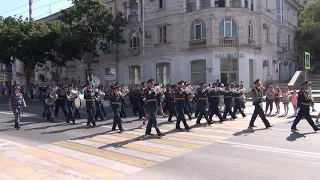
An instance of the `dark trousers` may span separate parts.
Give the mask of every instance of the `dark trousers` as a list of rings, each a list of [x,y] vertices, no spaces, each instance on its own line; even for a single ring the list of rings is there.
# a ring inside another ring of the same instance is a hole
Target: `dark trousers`
[[[112,112],[114,113],[113,122],[112,130],[116,130],[116,127],[117,125],[120,131],[123,130],[120,116],[120,112],[116,111]]]
[[[126,115],[124,107],[125,105],[122,103],[120,107],[121,109],[120,113],[120,117],[124,117],[125,119]]]
[[[20,121],[19,117],[20,119],[21,108],[14,107],[12,108],[13,112],[13,113],[15,117],[15,128],[20,128]]]
[[[206,106],[200,106],[198,107],[199,113],[199,115],[198,115],[196,123],[199,124],[200,124],[202,117],[204,117],[207,121],[209,124],[210,120],[209,121],[208,116],[206,110]]]
[[[220,104],[216,103],[217,104],[213,103],[210,103],[209,106],[209,112],[208,116],[209,114],[209,119],[211,120],[213,116],[214,115],[218,116],[220,122],[224,121],[223,117],[221,116],[220,111],[218,105]]]
[[[77,118],[81,119],[81,118],[80,114],[79,109],[75,108],[74,117]]]
[[[96,101],[95,104],[96,110],[94,118],[96,120],[98,120],[99,117],[102,122],[104,120],[102,114],[101,110],[102,102],[100,101]]]
[[[101,114],[102,112],[105,117],[107,114],[103,104],[102,102],[102,106],[101,104],[100,108]]]
[[[87,119],[87,125],[90,125],[91,122],[94,127],[96,124],[94,118],[93,119],[94,109],[93,103],[92,101],[88,101],[86,102],[87,116],[88,114]]]
[[[73,123],[75,123],[75,119],[73,115],[73,112],[74,108],[75,108],[73,103],[72,102],[68,102],[67,107],[68,108],[67,121],[65,122],[69,123],[70,119]]]
[[[142,119],[143,116],[144,118],[146,114],[145,111],[145,103],[142,101],[140,101],[139,104],[140,105],[139,108],[140,112],[139,110],[139,119]]]
[[[180,125],[181,121],[182,121],[186,130],[189,130],[190,128],[187,123],[184,115],[184,108],[178,107],[176,108],[178,116],[177,119],[176,125],[176,129],[180,129]]]
[[[132,103],[133,107],[133,114],[136,115],[138,115],[136,114],[140,112],[139,105],[139,104],[138,100],[135,99]]]
[[[175,106],[175,102],[169,102],[168,107],[169,112],[168,121],[172,121],[172,117],[175,116],[176,116],[177,119],[177,114]]]
[[[269,108],[270,106],[270,113],[271,113],[273,109],[273,105],[274,99],[266,99],[266,104],[265,111],[266,115]]]
[[[67,113],[64,101],[58,100],[55,102],[55,116],[59,116],[58,115],[59,112],[60,106],[63,111],[66,117],[68,113]]]
[[[249,126],[249,127],[252,126],[250,127],[254,126],[254,123],[258,115],[259,115],[261,119],[266,127],[270,127],[270,124],[268,120],[267,120],[263,110],[261,106],[259,105],[255,105],[255,108],[252,116],[251,119]]]
[[[165,114],[167,111],[167,110],[171,111],[169,109],[169,105],[170,101],[168,100],[166,100],[165,103],[164,109],[163,110]],[[170,113],[171,112],[169,112],[169,113]]]
[[[227,114],[231,115],[234,120],[236,118],[234,113],[232,111],[231,103],[226,103],[225,101],[225,107],[223,115],[223,118],[226,119],[227,115]]]
[[[45,110],[44,111],[46,112],[46,116],[48,121],[53,120],[54,120],[53,113],[52,114],[53,110],[53,105],[49,105],[45,104],[44,107]]]
[[[149,116],[148,123],[147,125],[145,134],[148,135],[152,134],[151,133],[151,130],[153,126],[156,130],[158,136],[161,136],[162,134],[159,129],[157,123],[156,117],[155,115],[155,111],[150,111],[152,112],[148,112]]]
[[[237,113],[238,110],[244,118],[246,116],[243,111],[242,108],[242,101],[241,103],[240,99],[235,99],[235,106],[233,114],[236,115]]]
[[[45,108],[46,104],[44,102],[42,103],[43,109],[42,117],[46,117],[47,112],[46,111],[46,106]]]
[[[318,128],[315,124],[311,117],[310,113],[310,109],[308,108],[301,108],[298,112],[298,113],[291,127],[291,129],[296,129],[297,124],[298,124],[303,117],[304,117],[312,128],[316,131],[318,130]]]

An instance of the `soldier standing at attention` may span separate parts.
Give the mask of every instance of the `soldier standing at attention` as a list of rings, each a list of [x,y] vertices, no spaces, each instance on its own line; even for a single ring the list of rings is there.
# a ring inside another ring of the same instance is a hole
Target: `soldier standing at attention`
[[[252,98],[253,104],[255,107],[249,126],[249,128],[256,127],[254,124],[255,121],[258,115],[259,115],[263,122],[266,128],[268,128],[272,127],[269,122],[266,118],[265,114],[263,110],[262,104],[263,96],[263,92],[260,86],[261,86],[261,83],[259,79],[258,78],[255,82],[254,80],[254,85],[255,85],[253,89],[252,90]]]
[[[298,94],[298,100],[297,104],[299,111],[298,109],[298,113],[291,127],[291,130],[294,131],[298,131],[298,129],[296,127],[297,125],[303,117],[307,120],[310,125],[314,130],[314,131],[318,131],[319,129],[315,124],[312,119],[310,114],[311,98],[311,97],[308,91],[308,86],[310,85],[308,81],[306,81],[300,85],[302,85],[302,87]]]
[[[112,131],[116,131],[116,126],[118,126],[120,132],[124,131],[123,127],[122,129],[121,117],[120,119],[121,106],[122,98],[123,98],[121,94],[120,87],[118,86],[114,86],[113,89],[113,91],[110,96],[110,100],[113,113],[114,113],[113,122]]]
[[[93,117],[94,111],[94,103],[95,93],[94,91],[91,83],[88,83],[86,88],[84,92],[84,98],[86,101],[87,116],[87,126],[89,126],[92,122],[93,128],[96,124],[96,123]]]
[[[200,122],[203,116],[206,119],[209,125],[213,123],[209,120],[206,110],[208,97],[208,95],[209,93],[207,89],[204,89],[204,83],[200,83],[199,86],[201,86],[197,89],[196,94],[197,103],[199,114],[197,119],[196,124],[201,124]]]
[[[67,97],[67,108],[68,110],[67,121],[65,122],[69,123],[70,119],[74,125],[75,123],[75,119],[73,115],[73,111],[75,107],[74,103],[75,99],[75,97],[73,97],[73,86],[74,85],[70,84],[68,85],[68,89],[66,93]]]
[[[181,129],[180,124],[182,120],[183,123],[186,131],[189,131],[190,129],[190,128],[187,123],[184,115],[185,101],[185,96],[187,96],[187,94],[185,90],[183,88],[184,83],[185,82],[181,81],[179,83],[178,81],[178,86],[175,90],[175,96],[176,106],[177,116],[178,114],[176,125],[176,129]]]
[[[65,117],[67,117],[67,113],[65,105],[66,96],[65,89],[64,91],[62,87],[61,86],[57,93],[58,97],[56,101],[55,102],[55,117],[57,117],[59,112],[60,106],[63,111],[65,115]]]
[[[148,124],[147,125],[145,135],[152,135],[151,132],[152,126],[155,128],[157,133],[158,137],[161,137],[162,135],[157,125],[156,114],[155,114],[157,110],[157,94],[154,89],[154,81],[155,80],[151,79],[147,81],[148,87],[144,90],[146,99],[146,110],[147,114],[149,114]]]
[[[18,86],[17,85],[14,89],[14,91],[10,98],[10,102],[11,108],[15,117],[15,127],[18,131],[20,128],[20,121],[19,119],[21,111],[21,106],[26,107],[26,104],[23,96],[21,92],[20,94],[20,89],[22,89]]]

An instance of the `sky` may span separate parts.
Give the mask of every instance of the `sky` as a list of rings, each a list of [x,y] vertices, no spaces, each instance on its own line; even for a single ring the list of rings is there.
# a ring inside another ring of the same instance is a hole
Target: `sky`
[[[36,20],[40,19],[55,13],[70,6],[72,1],[68,0],[33,0],[32,11],[32,18]],[[0,0],[2,6],[0,6],[0,16],[6,17],[11,16],[15,16],[16,14],[16,17],[22,16],[26,19],[29,15],[29,0]]]

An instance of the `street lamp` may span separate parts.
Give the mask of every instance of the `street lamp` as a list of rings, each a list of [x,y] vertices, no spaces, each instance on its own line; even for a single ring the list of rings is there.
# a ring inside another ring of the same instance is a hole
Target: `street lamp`
[[[8,68],[9,72],[9,79],[8,77],[9,81],[8,85],[9,83],[9,91],[8,89],[9,96],[12,92],[12,87],[13,73],[13,65],[15,61],[15,58],[13,57],[10,58],[9,69]]]

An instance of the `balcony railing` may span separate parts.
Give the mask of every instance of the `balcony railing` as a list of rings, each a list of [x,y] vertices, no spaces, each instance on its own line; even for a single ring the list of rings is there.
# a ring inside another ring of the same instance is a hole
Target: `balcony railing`
[[[205,9],[210,7],[210,0],[200,0],[200,9]]]
[[[186,4],[186,8],[187,12],[195,12],[196,10],[196,2],[192,2],[194,3],[190,3]]]
[[[138,47],[136,48],[129,48],[129,56],[136,56],[140,55],[140,48]]]
[[[138,15],[129,15],[128,18],[128,23],[138,23]]]
[[[239,45],[239,41],[238,37],[221,37],[219,42],[219,46],[222,47],[238,47]]]
[[[198,49],[205,48],[206,46],[206,39],[201,39],[199,40],[195,40],[189,41],[189,48],[192,49]]]

